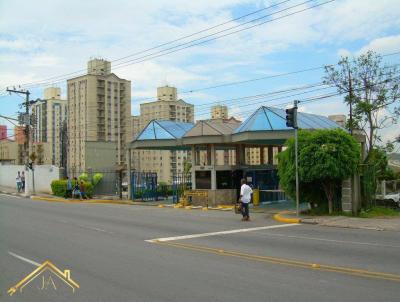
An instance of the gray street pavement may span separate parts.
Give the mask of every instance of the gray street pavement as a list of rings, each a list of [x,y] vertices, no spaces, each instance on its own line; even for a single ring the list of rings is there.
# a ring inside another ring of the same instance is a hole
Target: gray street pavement
[[[293,225],[283,226],[264,214],[253,214],[251,222],[241,222],[240,217],[231,212],[190,210],[138,206],[95,204],[74,204],[41,202],[13,196],[0,195],[0,301],[238,301],[398,301],[400,297],[400,232],[337,228],[312,225]],[[81,286],[75,293],[61,290],[44,292],[29,288],[9,298],[7,290],[36,268],[35,263],[42,263],[48,259],[61,269],[70,269],[72,278]]]

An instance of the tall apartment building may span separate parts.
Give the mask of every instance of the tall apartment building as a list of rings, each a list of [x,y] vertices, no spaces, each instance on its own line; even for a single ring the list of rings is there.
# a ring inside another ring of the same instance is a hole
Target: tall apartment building
[[[228,119],[228,107],[223,105],[216,105],[211,107],[211,119]]]
[[[63,125],[67,118],[68,108],[67,101],[61,99],[61,89],[57,87],[51,87],[44,90],[44,99],[32,105],[32,113],[34,117],[34,122],[32,134],[33,145],[39,150],[45,150],[39,152],[44,152],[44,164],[50,164],[58,166],[63,166],[63,156],[66,156],[66,142],[63,142]]]
[[[24,126],[15,126],[14,131],[15,139],[17,142],[17,143],[22,145],[25,144],[26,141],[25,128]]]
[[[139,119],[140,129],[143,129],[150,121],[155,119],[162,120],[169,120],[185,122],[194,122],[194,106],[185,102],[182,100],[177,98],[177,89],[174,87],[165,86],[157,88],[157,101],[140,104],[140,117]],[[135,151],[139,161],[135,161],[135,153],[133,156],[133,168],[140,171],[149,172],[157,172],[158,180],[164,182],[171,183],[174,174],[179,173],[184,171],[184,166],[186,161],[190,161],[189,156],[190,156],[189,152],[183,151]],[[133,119],[131,123],[135,123]]]
[[[126,165],[126,144],[131,138],[131,82],[120,78],[111,71],[111,63],[102,59],[93,59],[88,62],[87,74],[71,79],[67,81],[67,90],[69,110],[68,111],[68,132],[69,138],[68,161],[68,171],[73,174],[85,171],[89,168],[94,168],[86,165],[86,160],[93,150],[89,150],[96,144],[86,142],[100,142],[106,150],[105,143],[110,143],[115,150],[115,157],[113,161],[116,165]]]
[[[131,140],[132,142],[140,132],[141,131],[140,120],[140,116],[131,116],[131,129],[132,133]],[[131,154],[131,166],[134,167],[139,167],[140,163],[140,155],[139,151],[133,151]]]
[[[0,125],[0,140],[7,139],[7,126],[5,125]]]
[[[24,145],[25,141],[24,126],[16,126],[14,129],[14,134],[15,140],[8,139],[8,138],[0,140],[0,162],[9,163],[11,164],[22,165],[25,163],[24,152]]]
[[[234,165],[236,160],[235,153],[233,150],[229,150],[225,149],[227,150],[216,150],[215,157],[216,166],[217,165]],[[228,107],[226,106],[220,105],[216,105],[211,107],[211,119],[225,119],[225,120],[229,119],[228,111]],[[200,156],[200,162],[207,162],[206,157],[205,159],[206,153],[201,153]],[[233,117],[230,118],[235,120]]]

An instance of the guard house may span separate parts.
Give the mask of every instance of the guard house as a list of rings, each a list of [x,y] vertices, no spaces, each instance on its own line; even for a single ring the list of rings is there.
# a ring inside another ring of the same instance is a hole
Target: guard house
[[[244,178],[256,188],[267,191],[280,189],[277,174],[277,160],[276,155],[283,150],[285,141],[294,136],[294,129],[286,127],[286,112],[282,109],[261,106],[242,123],[234,118],[228,119],[200,120],[194,124],[171,121],[162,121],[154,120],[150,122],[129,146],[129,150],[136,149],[149,150],[153,149],[164,150],[187,150],[191,151],[192,168],[191,172],[192,184],[192,189],[208,191],[208,205],[214,205],[232,203],[237,200],[240,183],[240,179]],[[307,113],[298,113],[298,126],[302,129],[327,129],[340,128],[340,126],[326,117]],[[201,204],[201,200],[193,196],[193,203]],[[130,151],[127,155],[130,159]],[[128,166],[129,171],[133,168]]]

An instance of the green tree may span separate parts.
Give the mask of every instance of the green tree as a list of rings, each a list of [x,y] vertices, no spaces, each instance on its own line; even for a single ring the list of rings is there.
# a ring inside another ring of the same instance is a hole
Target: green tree
[[[389,146],[389,150],[387,148],[377,146],[370,153],[369,163],[373,163],[375,169],[375,173],[376,177],[380,180],[386,179],[387,180],[394,179],[395,175],[394,171],[389,168],[388,159],[387,153],[391,150]]]
[[[81,174],[78,178],[79,182],[80,181],[88,182],[89,180],[88,174],[84,172],[84,173]]]
[[[93,175],[92,182],[95,187],[103,178],[105,176],[101,173],[96,173]]]
[[[360,149],[355,139],[341,129],[330,130],[299,131],[298,142],[299,166],[300,192],[302,200],[308,202],[314,202],[323,196],[328,203],[329,214],[333,212],[333,200],[337,189],[342,181],[355,173],[360,159]],[[278,155],[278,172],[280,179],[280,183],[282,187],[288,195],[294,198],[295,194],[295,166],[294,139],[289,139],[286,143],[287,149]]]
[[[192,164],[189,160],[185,159],[183,165],[184,169],[183,170],[184,174],[189,174],[191,172]],[[192,156],[194,156],[193,154]]]
[[[337,65],[326,66],[325,71],[324,83],[335,86],[340,93],[346,93],[347,95],[344,100],[348,105],[352,104],[353,110],[353,119],[352,123],[347,125],[349,128],[361,130],[366,135],[367,141],[367,156],[364,162],[368,162],[374,147],[381,142],[381,138],[379,134],[379,130],[397,123],[400,115],[400,77],[397,66],[384,65],[381,56],[372,51],[368,51],[367,53],[351,60],[347,57],[342,57]]]

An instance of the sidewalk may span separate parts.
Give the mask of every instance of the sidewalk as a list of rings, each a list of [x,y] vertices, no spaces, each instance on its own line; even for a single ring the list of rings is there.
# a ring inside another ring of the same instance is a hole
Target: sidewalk
[[[301,217],[301,223],[316,224],[324,226],[329,226],[347,228],[367,229],[371,230],[388,231],[400,231],[400,217],[376,218],[363,218],[340,216],[319,216],[315,217]]]
[[[367,218],[363,218],[342,216],[312,216],[300,215],[299,220],[300,223],[334,227],[349,228],[362,229],[382,231],[400,231],[400,217]],[[280,212],[279,215],[284,218],[289,220],[296,219],[295,212]]]
[[[91,199],[86,199],[82,200],[78,199],[68,199],[61,197],[55,196],[51,194],[41,193],[30,194],[30,196],[26,196],[24,192],[18,193],[16,188],[6,187],[0,186],[0,193],[23,197],[30,198],[34,200],[38,200],[52,202],[67,202],[74,203],[78,202],[95,203],[104,203],[127,204],[134,204],[130,201],[126,200],[120,200],[118,196],[114,196],[98,195]]]

